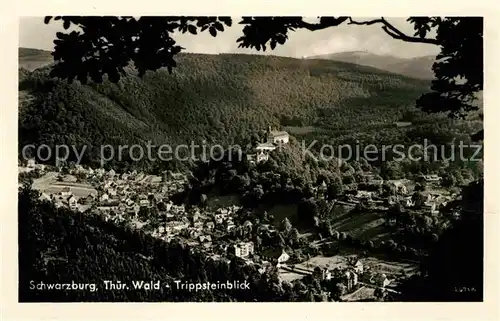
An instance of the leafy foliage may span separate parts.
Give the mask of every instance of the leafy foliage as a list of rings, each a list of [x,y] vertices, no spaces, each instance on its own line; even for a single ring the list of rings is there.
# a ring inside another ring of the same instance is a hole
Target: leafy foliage
[[[445,111],[454,116],[464,117],[468,112],[479,109],[473,103],[477,93],[483,90],[483,21],[482,17],[458,18],[448,18],[431,17],[427,18],[409,18],[414,24],[417,33],[424,37],[432,28],[436,30],[436,40],[442,49],[436,58],[437,62],[432,66],[436,77],[432,82],[432,92],[424,95],[417,100],[417,105],[428,111]]]
[[[73,24],[83,31],[72,31],[68,33],[58,32],[55,42],[54,59],[63,62],[54,67],[52,74],[71,81],[75,78],[85,84],[89,78],[95,82],[102,83],[105,73],[113,83],[120,79],[120,74],[125,72],[124,68],[132,61],[140,76],[144,75],[147,70],[156,70],[165,66],[170,72],[176,65],[174,58],[183,48],[178,46],[170,34],[176,31],[184,33],[189,32],[196,35],[198,30],[203,31],[208,30],[212,36],[216,36],[218,31],[224,31],[223,23],[230,27],[232,23],[231,18],[227,17],[142,17],[138,19],[131,17],[115,17],[111,16],[103,17],[57,16],[53,20],[61,20],[65,29],[69,29]],[[49,23],[53,17],[45,17],[45,23]]]

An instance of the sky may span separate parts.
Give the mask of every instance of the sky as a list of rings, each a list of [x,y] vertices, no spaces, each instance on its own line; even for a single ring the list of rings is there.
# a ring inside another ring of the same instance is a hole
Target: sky
[[[264,53],[268,54],[300,58],[305,57],[333,53],[353,51],[365,51],[377,54],[382,54],[405,58],[429,55],[436,55],[439,51],[438,46],[425,44],[409,43],[393,39],[382,30],[379,25],[366,26],[348,25],[343,25],[313,32],[306,30],[300,30],[289,33],[289,40],[283,45],[277,46],[275,50]],[[237,24],[238,18],[234,16],[232,27],[228,28],[214,38],[206,31],[197,35],[179,33],[172,37],[188,52],[207,53],[211,54],[222,53],[258,53],[257,50],[237,48],[236,38],[242,35],[242,25]],[[43,17],[21,17],[19,28],[19,47],[52,50],[56,32],[64,30],[60,21],[53,21],[48,25],[44,24]],[[412,25],[406,22],[406,18],[385,18],[405,34],[413,35]],[[374,18],[355,18],[357,21],[370,20]],[[308,21],[314,22],[315,18],[307,18]]]

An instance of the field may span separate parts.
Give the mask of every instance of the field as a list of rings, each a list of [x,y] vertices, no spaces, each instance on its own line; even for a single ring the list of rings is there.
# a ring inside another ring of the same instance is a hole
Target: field
[[[63,190],[62,189],[66,187],[70,187],[72,193],[77,197],[85,197],[92,193],[93,194],[97,194],[97,191],[91,186],[87,184],[76,183],[72,182],[63,182],[57,181],[57,173],[53,172],[50,172],[45,175],[33,181],[33,188],[45,193],[52,194],[52,193],[56,194]]]
[[[348,267],[347,258],[348,254],[338,255],[329,257],[321,256],[316,256],[306,261],[295,265],[294,268],[297,272],[290,271],[289,267],[280,270],[280,277],[285,280],[290,281],[297,279],[301,279],[307,271],[312,272],[315,267],[334,269],[339,268],[343,269]],[[400,275],[403,273],[410,275],[414,273],[417,268],[416,263],[391,261],[378,258],[371,256],[359,258],[365,267],[369,267],[371,271],[388,275]]]
[[[361,240],[384,241],[390,239],[390,233],[395,232],[383,225],[385,213],[383,212],[368,212],[356,213],[349,212],[332,218],[331,223],[332,228],[340,232],[347,232],[353,237]]]

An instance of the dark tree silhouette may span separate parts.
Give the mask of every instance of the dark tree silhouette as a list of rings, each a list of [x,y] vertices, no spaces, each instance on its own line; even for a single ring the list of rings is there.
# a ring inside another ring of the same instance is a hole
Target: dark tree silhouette
[[[484,210],[483,198],[484,194],[484,184],[483,179],[470,184],[463,189],[461,202],[453,206],[455,211],[460,212],[460,219],[453,223],[452,227],[444,232],[437,241],[428,258],[422,262],[421,275],[414,276],[402,284],[401,288],[403,295],[401,299],[405,301],[483,301],[483,284],[484,278],[483,274],[484,260],[484,218],[483,214]]]
[[[356,21],[349,17],[320,17],[317,23],[306,22],[302,17],[242,17],[240,24],[244,25],[243,34],[237,41],[242,48],[252,48],[259,50],[273,49],[287,41],[291,32],[301,29],[313,31],[334,27],[342,24],[361,25],[380,25],[383,32],[395,39],[407,42],[431,44],[439,46],[441,50],[433,67],[435,78],[432,82],[431,92],[423,94],[417,101],[417,106],[428,112],[446,112],[451,116],[463,117],[470,111],[477,109],[472,103],[476,96],[483,88],[483,17],[410,17],[406,20],[413,25],[415,32],[413,36],[402,32],[384,18],[362,21]],[[184,16],[170,17],[100,17],[58,16],[53,19],[62,21],[64,28],[76,27],[77,31],[58,32],[53,55],[56,62],[52,75],[71,81],[77,79],[85,83],[89,78],[95,82],[101,82],[106,73],[111,81],[117,82],[127,65],[132,61],[139,75],[144,75],[146,71],[166,67],[170,72],[176,65],[174,57],[183,50],[172,37],[175,32],[196,34],[207,30],[214,37],[232,23],[231,17],[188,17]],[[45,23],[49,23],[53,17],[45,17]],[[434,31],[435,37],[429,36]]]

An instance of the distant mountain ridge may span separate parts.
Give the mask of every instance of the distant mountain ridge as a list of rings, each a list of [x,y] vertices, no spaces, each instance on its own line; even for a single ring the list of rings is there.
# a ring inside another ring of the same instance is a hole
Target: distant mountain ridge
[[[18,48],[18,56],[19,68],[27,70],[32,71],[36,69],[52,63],[53,62],[53,58],[50,51],[43,50],[30,48]]]
[[[411,58],[404,58],[387,55],[380,55],[364,51],[352,51],[350,52],[342,52],[308,57],[308,59],[322,59],[339,61],[368,66],[398,74],[404,75],[409,77],[423,79],[431,79],[435,76],[432,70],[432,66],[436,57],[431,55]]]

